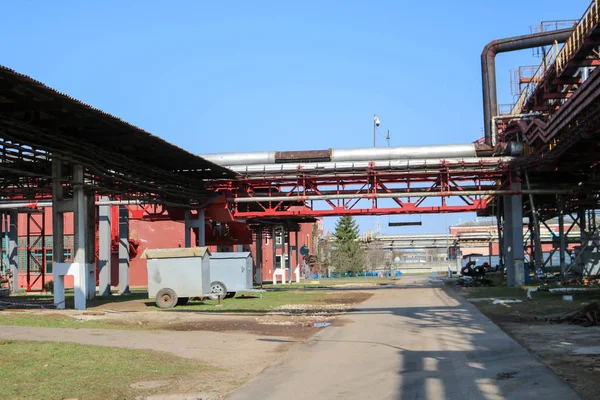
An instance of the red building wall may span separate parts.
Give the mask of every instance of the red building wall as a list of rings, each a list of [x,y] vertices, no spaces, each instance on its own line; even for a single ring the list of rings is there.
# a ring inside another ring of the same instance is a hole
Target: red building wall
[[[183,247],[185,234],[183,221],[149,221],[132,219],[129,226],[130,240],[136,244],[135,254],[131,254],[130,265],[130,287],[147,286],[147,277],[146,260],[141,258],[145,248],[168,248]],[[256,244],[222,245],[225,241],[232,242],[239,240],[246,243],[251,240],[248,235],[241,239],[234,237],[222,238],[214,237],[212,232],[207,232],[208,246],[211,252],[224,251],[251,251],[256,264]],[[263,235],[262,281],[271,281],[274,268],[272,253],[273,240]],[[45,216],[44,228],[49,262],[51,261],[52,241],[52,210],[48,208],[44,210]],[[312,223],[300,224],[300,231],[298,235],[299,247],[306,245],[312,252]],[[36,213],[29,222],[32,242],[41,235],[41,213]],[[68,212],[65,216],[65,248],[69,248],[73,235],[73,214]],[[118,252],[113,250],[111,272],[111,285],[118,286]],[[24,241],[27,234],[27,214],[19,214],[19,232],[20,242]],[[26,288],[26,272],[25,265],[21,256],[19,279],[19,287]],[[296,249],[291,251],[291,264],[294,268],[298,262],[302,263],[302,256],[296,259]],[[73,287],[72,277],[65,277],[65,287]],[[291,232],[290,245],[295,246],[296,234]],[[52,275],[49,269],[46,275],[46,281],[52,281]],[[38,280],[33,288],[41,288],[41,279]],[[26,253],[26,246],[20,246],[22,254]],[[276,255],[281,255],[282,250],[278,246]],[[210,245],[210,240],[221,245]],[[238,232],[235,228],[232,232]],[[36,278],[32,277],[32,281]]]

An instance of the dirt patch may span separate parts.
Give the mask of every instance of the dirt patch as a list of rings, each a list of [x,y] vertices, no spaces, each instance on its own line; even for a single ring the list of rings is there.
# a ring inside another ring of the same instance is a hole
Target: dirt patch
[[[346,304],[349,302],[348,295],[344,296],[334,293],[326,298],[324,301],[325,304]],[[353,293],[352,300],[352,304],[358,304],[368,299],[373,296],[373,293],[359,292],[355,292],[357,293]]]
[[[260,323],[254,320],[207,320],[200,322],[183,322],[166,326],[165,329],[176,331],[211,331],[215,332],[238,331],[264,336],[283,336],[298,339],[306,339],[318,330],[307,325],[297,324],[266,324]]]

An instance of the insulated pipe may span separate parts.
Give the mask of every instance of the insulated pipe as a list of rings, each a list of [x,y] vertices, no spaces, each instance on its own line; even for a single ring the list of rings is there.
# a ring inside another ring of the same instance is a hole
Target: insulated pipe
[[[491,147],[474,143],[461,144],[417,146],[388,147],[374,148],[332,149],[327,150],[278,152],[274,151],[261,152],[204,154],[199,156],[222,166],[239,166],[244,165],[294,163],[320,161],[340,162],[361,161],[398,160],[434,158],[435,159],[450,158],[465,158],[492,155],[493,151]]]
[[[483,158],[471,157],[472,158],[452,159],[425,159],[386,161],[336,162],[287,164],[267,164],[245,165],[225,165],[225,167],[239,174],[254,175],[269,173],[270,174],[287,174],[291,173],[296,174],[300,172],[314,172],[323,173],[327,172],[362,171],[369,169],[379,170],[416,169],[431,167],[456,167],[463,168],[474,167],[480,169],[485,166],[495,168],[501,163],[506,163],[511,161],[512,157],[487,157]]]
[[[491,122],[493,117],[497,115],[497,100],[496,83],[495,56],[499,53],[539,47],[550,45],[556,42],[561,43],[565,42],[570,36],[573,30],[571,29],[557,30],[495,40],[486,45],[481,55],[482,81],[484,116],[485,144],[492,145],[492,133]]]
[[[8,209],[31,208],[37,208],[52,207],[52,202],[48,201],[43,201],[39,202],[28,202],[0,203],[0,209]],[[135,200],[119,200],[113,201],[109,200],[107,201],[99,201],[95,202],[95,206],[103,206],[126,205],[138,205],[143,203]]]

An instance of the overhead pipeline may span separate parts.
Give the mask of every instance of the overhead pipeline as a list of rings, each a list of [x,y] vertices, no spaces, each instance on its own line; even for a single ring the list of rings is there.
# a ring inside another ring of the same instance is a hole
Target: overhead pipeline
[[[388,161],[419,159],[455,159],[460,158],[483,157],[506,154],[511,150],[507,147],[493,149],[489,146],[476,143],[461,144],[417,146],[385,147],[338,149],[299,151],[273,151],[205,154],[200,156],[205,159],[220,165],[229,167],[238,166],[296,163],[335,162]]]
[[[540,47],[554,44],[555,42],[562,43],[568,39],[573,31],[572,29],[564,29],[560,30],[549,31],[495,40],[486,45],[481,55],[482,80],[482,84],[484,115],[485,144],[492,145],[492,118],[497,115],[498,110],[496,84],[495,58],[498,53],[515,51],[524,49]]]

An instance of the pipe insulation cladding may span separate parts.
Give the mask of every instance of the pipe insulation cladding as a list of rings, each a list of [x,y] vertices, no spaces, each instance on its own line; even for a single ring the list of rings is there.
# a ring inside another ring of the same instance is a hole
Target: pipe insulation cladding
[[[495,57],[499,53],[539,47],[566,42],[574,30],[569,28],[569,29],[556,30],[500,39],[492,41],[485,46],[481,55],[482,83],[484,118],[485,144],[492,145],[492,118],[496,116],[498,112],[496,75],[495,64]]]
[[[336,162],[389,161],[419,159],[455,159],[490,156],[497,152],[488,146],[475,143],[462,144],[412,146],[369,148],[336,149],[307,151],[276,151],[254,152],[226,153],[204,154],[199,156],[207,160],[222,166],[239,166],[313,162]]]

